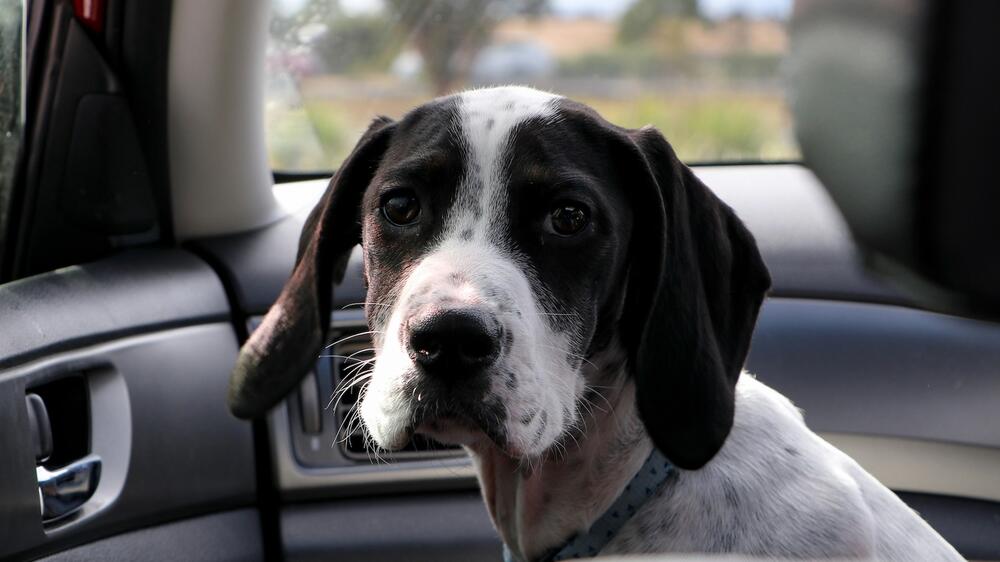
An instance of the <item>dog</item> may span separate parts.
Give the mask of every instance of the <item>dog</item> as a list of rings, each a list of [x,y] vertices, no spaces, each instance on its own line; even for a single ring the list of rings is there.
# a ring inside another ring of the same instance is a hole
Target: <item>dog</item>
[[[399,449],[416,433],[465,447],[473,458],[486,506],[512,560],[550,560],[593,555],[664,552],[715,553],[800,558],[840,557],[886,560],[961,560],[959,554],[913,511],[852,460],[810,431],[791,402],[742,370],[753,329],[771,279],[750,232],[682,163],[655,128],[625,129],[605,121],[592,108],[556,95],[520,86],[472,90],[431,101],[399,119],[376,118],[341,167],[304,227],[296,266],[281,295],[241,351],[230,388],[230,407],[238,417],[258,417],[285,395],[309,369],[326,340],[333,282],[342,278],[352,247],[362,244],[368,297],[365,309],[377,354],[365,384],[359,412],[369,434],[381,449]]]

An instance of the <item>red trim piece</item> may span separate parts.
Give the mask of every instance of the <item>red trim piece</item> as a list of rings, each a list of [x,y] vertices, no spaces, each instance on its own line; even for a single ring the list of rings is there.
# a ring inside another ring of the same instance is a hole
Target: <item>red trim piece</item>
[[[78,20],[93,31],[100,34],[103,30],[105,0],[73,0],[75,14]]]

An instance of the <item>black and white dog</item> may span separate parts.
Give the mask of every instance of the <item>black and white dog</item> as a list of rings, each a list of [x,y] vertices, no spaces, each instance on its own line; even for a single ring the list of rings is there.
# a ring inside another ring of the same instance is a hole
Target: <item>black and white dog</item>
[[[850,459],[810,431],[793,404],[742,370],[759,307],[771,281],[753,239],[740,220],[681,163],[660,133],[651,128],[627,130],[608,123],[587,106],[547,93],[519,86],[471,91],[433,101],[396,120],[377,118],[344,163],[304,228],[297,265],[284,291],[242,351],[232,382],[230,406],[241,417],[259,416],[295,385],[325,343],[333,281],[342,276],[352,247],[362,244],[368,289],[366,312],[378,352],[360,403],[363,422],[380,448],[401,448],[415,432],[467,447],[476,462],[484,500],[513,560],[554,559],[600,553],[723,552],[786,557],[839,557],[887,560],[961,560],[960,556],[905,504]]]

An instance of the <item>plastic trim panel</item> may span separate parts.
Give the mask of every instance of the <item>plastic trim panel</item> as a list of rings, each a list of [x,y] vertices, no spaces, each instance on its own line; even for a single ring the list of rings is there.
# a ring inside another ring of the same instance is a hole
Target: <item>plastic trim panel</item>
[[[203,262],[189,253],[178,250],[135,250],[99,261],[65,268],[5,284],[0,288],[0,370],[56,351],[92,344],[141,332],[229,319],[229,312],[225,292],[214,272]]]
[[[294,506],[284,509],[281,516],[283,540],[287,562],[303,562],[335,560],[339,562],[370,562],[379,560],[436,561],[501,560],[501,543],[491,523],[479,493],[458,493],[408,496],[393,498],[365,498],[353,500],[341,500],[327,504]]]
[[[252,508],[199,517],[148,528],[115,536],[56,554],[42,559],[46,562],[67,562],[83,560],[140,560],[150,562],[192,561],[197,560],[224,562],[258,561],[263,559],[258,516]]]
[[[226,411],[225,400],[229,373],[236,356],[237,344],[231,324],[218,323],[168,330],[63,353],[0,372],[0,449],[6,458],[0,465],[0,497],[4,498],[0,521],[6,540],[0,543],[0,558],[13,554],[43,554],[134,528],[204,512],[253,504],[255,494],[254,461],[250,424],[236,420]],[[90,385],[92,393],[108,395],[112,400],[93,401],[93,450],[105,453],[112,464],[85,512],[94,514],[53,530],[43,529],[39,512],[34,455],[30,442],[24,398],[26,388],[78,372],[94,372],[99,378]],[[120,454],[129,444],[107,442],[123,433],[112,424],[126,424],[131,433],[129,456],[124,460]],[[115,393],[127,391],[127,402],[112,404]],[[118,380],[109,393],[100,389]]]

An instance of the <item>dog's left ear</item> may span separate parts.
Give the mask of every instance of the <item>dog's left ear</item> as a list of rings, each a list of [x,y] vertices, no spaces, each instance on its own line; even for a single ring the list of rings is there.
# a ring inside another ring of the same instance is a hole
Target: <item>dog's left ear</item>
[[[296,265],[281,294],[241,350],[231,377],[228,400],[230,409],[236,417],[247,419],[261,416],[288,394],[315,363],[317,355],[325,344],[330,318],[333,280],[342,280],[352,250],[360,241],[359,209],[363,195],[375,172],[388,145],[395,122],[382,116],[374,121],[332,179],[323,197],[308,217],[301,234]]]
[[[718,452],[730,431],[734,419],[735,385],[746,358],[759,309],[771,279],[751,234],[728,206],[719,200],[677,157],[662,135],[651,127],[627,132],[642,162],[636,164],[630,181],[635,211],[630,275],[623,327],[637,381],[637,401],[642,419],[655,444],[673,464],[686,469],[700,468]]]

